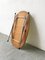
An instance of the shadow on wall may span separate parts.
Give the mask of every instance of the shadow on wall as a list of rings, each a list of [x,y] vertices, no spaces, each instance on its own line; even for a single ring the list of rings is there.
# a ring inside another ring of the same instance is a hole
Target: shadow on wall
[[[38,30],[34,19],[30,14],[30,26],[29,33],[27,38],[27,42],[32,45],[39,48],[40,44],[40,40]]]

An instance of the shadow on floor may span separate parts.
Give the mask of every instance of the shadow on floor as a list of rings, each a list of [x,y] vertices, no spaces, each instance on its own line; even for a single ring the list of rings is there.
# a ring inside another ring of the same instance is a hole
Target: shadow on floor
[[[32,46],[28,43],[26,43],[24,47],[22,49],[27,51],[31,50],[35,50],[36,49],[41,50]]]
[[[42,50],[30,45],[31,44],[26,43],[24,47],[21,49],[30,53],[31,52],[40,54],[45,55],[45,51]]]

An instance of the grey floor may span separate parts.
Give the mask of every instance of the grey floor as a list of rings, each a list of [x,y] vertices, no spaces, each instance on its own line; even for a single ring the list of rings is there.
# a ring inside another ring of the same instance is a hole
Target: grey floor
[[[45,52],[41,50],[34,47],[33,47],[27,43],[25,45],[22,49],[19,50],[19,49],[14,48],[10,42],[7,42],[7,40],[8,36],[4,35],[5,34],[0,33],[0,60],[45,60]]]

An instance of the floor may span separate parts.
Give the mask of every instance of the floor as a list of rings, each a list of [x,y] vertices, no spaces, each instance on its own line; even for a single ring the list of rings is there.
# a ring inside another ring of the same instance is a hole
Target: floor
[[[27,43],[25,45],[22,49],[19,50],[19,49],[14,48],[10,42],[7,42],[8,36],[4,35],[5,34],[0,33],[0,60],[45,60],[45,52],[37,48],[33,47]]]

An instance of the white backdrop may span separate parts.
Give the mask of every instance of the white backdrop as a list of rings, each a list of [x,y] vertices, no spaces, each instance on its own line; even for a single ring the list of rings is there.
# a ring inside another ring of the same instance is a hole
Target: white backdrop
[[[45,0],[0,0],[0,32],[4,33],[5,34],[9,35],[13,22],[14,16],[15,11],[17,13],[19,11],[24,10],[30,12],[31,18],[30,16],[31,20],[30,29],[28,38],[26,39],[30,41],[29,42],[30,44],[39,48],[45,50]]]

